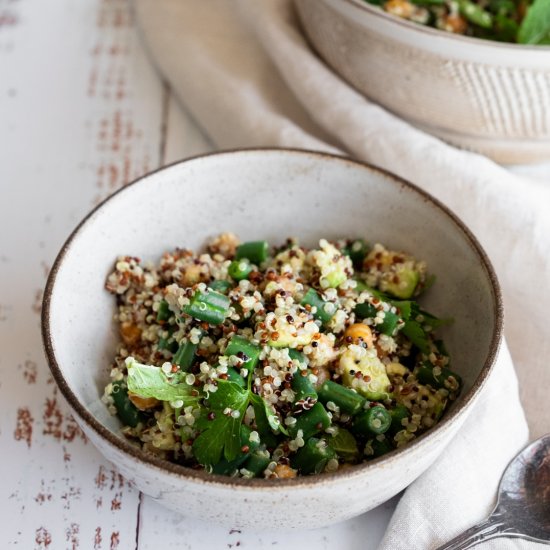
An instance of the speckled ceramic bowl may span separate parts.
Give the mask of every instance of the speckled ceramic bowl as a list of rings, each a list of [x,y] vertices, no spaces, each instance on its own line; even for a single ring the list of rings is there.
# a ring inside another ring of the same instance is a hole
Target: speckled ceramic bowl
[[[193,158],[152,173],[116,193],[87,216],[65,243],[54,265],[47,284],[43,310],[43,336],[47,357],[54,377],[82,429],[97,448],[140,490],[183,514],[241,527],[256,528],[312,528],[343,520],[366,511],[394,496],[428,468],[459,428],[487,382],[501,340],[502,312],[497,281],[487,257],[467,228],[441,204],[411,184],[365,164],[320,153],[278,149],[233,151]],[[299,237],[304,244],[313,244],[321,237],[365,236],[372,242],[380,241],[394,248],[407,250],[424,259],[438,279],[424,302],[434,312],[452,316],[457,320],[444,336],[453,357],[453,368],[462,374],[465,384],[463,394],[438,426],[406,447],[371,462],[331,474],[287,480],[233,479],[195,471],[145,454],[119,435],[119,421],[110,415],[100,400],[108,375],[117,337],[112,318],[115,308],[114,297],[104,290],[104,282],[117,255],[128,253],[155,261],[163,251],[179,246],[199,249],[208,237],[229,230],[246,239],[264,239],[276,243],[291,235]]]
[[[449,142],[487,155],[500,162],[509,163],[547,161],[550,154],[550,47],[502,43],[457,35],[411,22],[392,15],[362,0],[294,0],[305,30],[315,49],[334,70],[365,95],[415,125]]]

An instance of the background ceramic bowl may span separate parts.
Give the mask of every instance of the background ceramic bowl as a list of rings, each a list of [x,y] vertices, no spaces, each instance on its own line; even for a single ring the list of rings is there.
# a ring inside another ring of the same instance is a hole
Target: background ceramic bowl
[[[439,203],[408,183],[364,164],[325,154],[292,150],[241,150],[194,158],[157,171],[120,190],[92,212],[78,227],[61,250],[48,280],[43,310],[43,334],[46,351],[55,380],[74,411],[75,417],[90,440],[132,483],[167,506],[185,514],[240,527],[264,528],[315,527],[350,518],[378,505],[406,487],[433,462],[462,423],[487,380],[500,342],[502,317],[498,286],[488,259],[467,229]],[[108,377],[117,337],[112,319],[115,308],[115,298],[104,290],[105,279],[118,255],[129,254],[156,261],[163,251],[177,247],[200,248],[208,237],[230,230],[247,239],[266,239],[274,244],[297,235],[305,245],[313,245],[322,237],[366,236],[371,242],[380,241],[394,248],[407,250],[426,260],[439,281],[425,298],[429,310],[456,318],[445,337],[453,357],[453,368],[462,374],[465,385],[463,395],[437,427],[410,445],[377,460],[332,474],[288,480],[244,480],[210,475],[148,456],[118,435],[119,421],[108,413],[100,398]]]
[[[483,153],[502,163],[518,163],[548,160],[550,153],[550,47],[500,43],[456,35],[403,20],[361,0],[294,0],[308,36],[316,50],[337,73],[368,97],[418,127],[456,145]]]

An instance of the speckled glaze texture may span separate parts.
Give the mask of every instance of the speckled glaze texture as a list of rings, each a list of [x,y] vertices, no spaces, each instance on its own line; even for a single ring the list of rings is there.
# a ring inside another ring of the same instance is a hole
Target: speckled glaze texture
[[[409,22],[390,15],[362,0],[295,0],[302,23],[313,46],[333,69],[366,96],[419,127],[456,145],[478,151],[504,163],[520,163],[547,160],[550,150],[550,52],[548,47],[498,43],[454,35]]]
[[[43,313],[44,344],[54,378],[75,412],[75,417],[95,446],[139,489],[181,513],[238,527],[259,528],[317,527],[349,518],[372,508],[399,492],[430,466],[460,426],[484,387],[495,359],[501,337],[502,311],[498,284],[487,258],[467,229],[439,203],[410,184],[364,164],[320,153],[276,149],[225,152],[191,159],[157,171],[116,193],[88,216],[67,241],[53,267],[46,291]],[[109,415],[99,398],[109,373],[116,337],[112,318],[115,306],[113,297],[104,290],[104,281],[117,255],[130,254],[155,261],[164,250],[179,247],[199,248],[208,237],[224,231],[233,231],[245,239],[266,239],[274,244],[295,235],[305,244],[313,245],[320,237],[366,236],[371,242],[381,241],[393,248],[408,250],[426,261],[439,280],[424,302],[434,312],[452,316],[457,320],[444,336],[452,354],[454,368],[464,376],[464,394],[436,428],[407,447],[373,462],[328,475],[287,480],[236,480],[195,471],[148,456],[118,435],[119,421]]]

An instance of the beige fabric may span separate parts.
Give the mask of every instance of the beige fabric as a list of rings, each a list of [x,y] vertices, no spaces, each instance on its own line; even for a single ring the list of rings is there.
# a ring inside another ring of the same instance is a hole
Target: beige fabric
[[[549,431],[550,403],[545,394],[550,384],[550,347],[546,319],[550,306],[550,185],[518,177],[483,157],[455,149],[415,129],[369,101],[347,86],[313,54],[302,35],[289,0],[135,0],[140,23],[152,56],[188,110],[220,148],[275,145],[320,149],[354,156],[380,166],[416,183],[451,207],[477,235],[493,261],[503,287],[507,320],[506,334],[520,382],[521,393],[533,437]],[[401,502],[383,548],[425,548],[447,538],[480,518],[489,509],[502,467],[527,438],[522,413],[515,397],[515,376],[508,360],[501,360],[491,393],[479,405],[479,409],[439,462],[442,469],[460,461],[461,482],[446,478],[444,485],[430,472],[410,488]],[[419,546],[411,546],[417,521],[425,527],[418,527]],[[471,504],[467,504],[464,486],[472,486]]]

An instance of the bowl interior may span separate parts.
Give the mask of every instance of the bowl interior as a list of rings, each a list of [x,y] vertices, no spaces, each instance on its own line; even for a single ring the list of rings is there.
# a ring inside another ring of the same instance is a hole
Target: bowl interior
[[[162,252],[177,247],[200,248],[208,237],[227,231],[235,232],[244,240],[266,239],[272,243],[282,243],[287,236],[297,236],[304,245],[315,245],[320,238],[365,237],[370,243],[381,242],[392,248],[407,251],[428,262],[430,272],[436,275],[437,281],[422,300],[426,308],[441,316],[452,316],[456,322],[442,332],[451,354],[453,367],[464,377],[464,395],[470,390],[490,355],[498,330],[498,302],[489,267],[473,240],[455,219],[423,193],[391,176],[362,164],[324,154],[286,150],[249,150],[224,153],[195,158],[151,174],[113,196],[89,216],[67,242],[54,267],[48,313],[50,344],[61,376],[66,383],[65,396],[72,392],[80,404],[100,422],[116,433],[119,426],[117,419],[110,416],[100,400],[109,372],[117,337],[112,317],[115,310],[115,298],[104,289],[105,279],[118,255],[130,255],[157,261]]]

